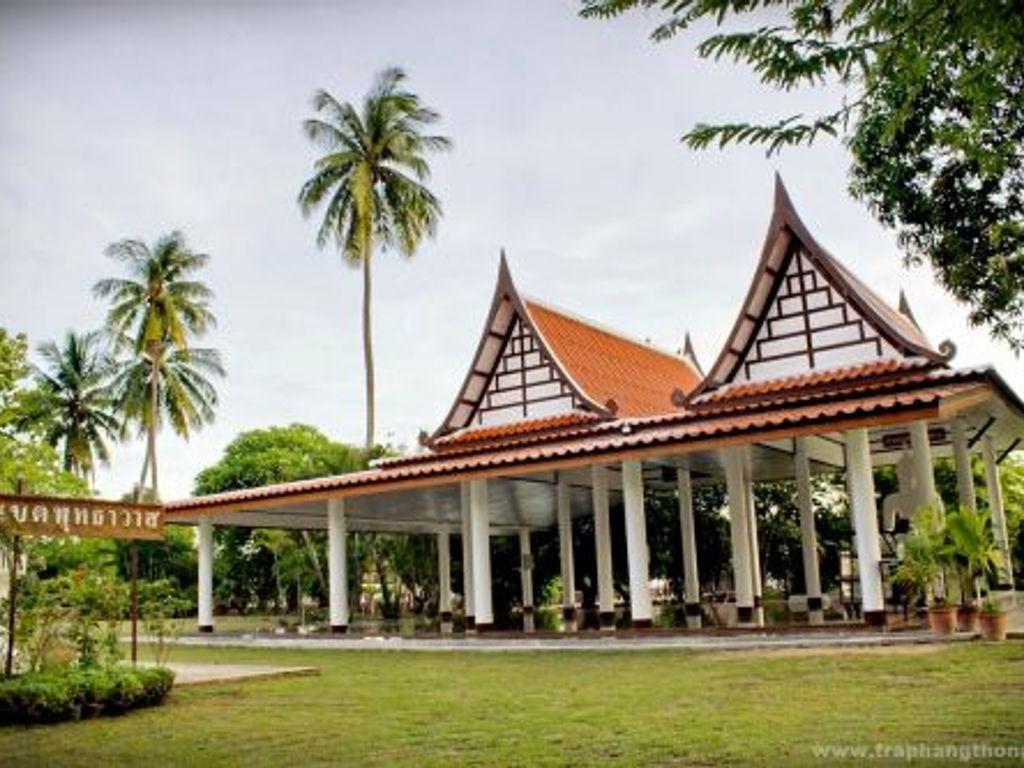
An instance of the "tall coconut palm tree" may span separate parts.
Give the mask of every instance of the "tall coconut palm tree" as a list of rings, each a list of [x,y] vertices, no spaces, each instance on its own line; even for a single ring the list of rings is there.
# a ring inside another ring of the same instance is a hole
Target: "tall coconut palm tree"
[[[101,348],[99,335],[95,333],[77,334],[68,330],[59,346],[54,342],[43,343],[38,349],[43,365],[34,366],[39,398],[34,400],[27,418],[39,424],[48,443],[62,450],[64,469],[92,483],[97,462],[106,464],[109,460],[108,440],[118,438],[120,431],[109,389],[111,361]]]
[[[177,435],[187,440],[192,433],[213,420],[218,399],[216,389],[209,379],[214,376],[223,377],[225,373],[219,353],[215,349],[201,348],[178,349],[167,344],[151,348],[120,363],[111,385],[114,400],[125,424],[134,423],[151,440],[140,478],[140,490],[144,487],[147,469],[151,472],[150,485],[154,497],[158,497],[158,478],[154,437],[163,421],[167,421]],[[152,356],[153,350],[157,350],[157,357]]]
[[[180,363],[188,363],[190,339],[203,334],[217,322],[209,307],[213,292],[194,276],[209,260],[210,256],[190,250],[182,233],[175,231],[158,239],[151,247],[138,239],[125,239],[109,245],[105,254],[127,267],[128,277],[101,280],[94,287],[94,296],[111,300],[106,325],[120,352],[131,352],[125,367],[135,373],[148,372],[146,416],[135,406],[124,415],[140,420],[147,434],[148,440],[143,472],[143,485],[147,466],[151,472],[151,491],[157,496],[156,434],[159,424],[160,376],[176,352]],[[120,395],[122,404],[128,404],[123,390]]]
[[[325,90],[316,91],[311,104],[318,115],[302,123],[307,137],[327,153],[315,160],[313,174],[303,185],[297,199],[305,217],[322,207],[323,216],[316,240],[321,249],[333,241],[349,264],[361,267],[363,279],[362,323],[366,392],[366,447],[374,446],[375,399],[371,301],[372,293],[372,255],[375,245],[384,250],[395,248],[408,257],[413,255],[425,236],[433,236],[442,213],[440,202],[425,185],[431,174],[426,154],[451,148],[449,138],[424,132],[439,119],[438,113],[424,106],[417,95],[404,90],[405,73],[396,67],[383,70],[358,109],[349,102],[341,103]]]

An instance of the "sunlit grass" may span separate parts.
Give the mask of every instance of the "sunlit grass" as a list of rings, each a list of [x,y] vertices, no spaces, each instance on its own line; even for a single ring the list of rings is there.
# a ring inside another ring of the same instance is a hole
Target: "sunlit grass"
[[[1024,643],[961,645],[817,652],[787,651],[713,653],[686,651],[616,652],[464,653],[174,648],[172,660],[319,666],[320,676],[177,689],[165,706],[117,718],[24,729],[0,729],[0,761],[4,766],[139,765],[426,765],[751,764],[815,763],[815,744],[973,743],[1024,744]]]

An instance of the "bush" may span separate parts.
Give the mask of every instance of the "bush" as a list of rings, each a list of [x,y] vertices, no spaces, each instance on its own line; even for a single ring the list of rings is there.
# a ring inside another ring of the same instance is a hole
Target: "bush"
[[[136,708],[160,704],[173,686],[173,672],[163,667],[135,668],[123,666],[112,666],[105,668],[92,667],[26,674],[0,681],[0,724],[50,722],[104,714],[119,714]]]

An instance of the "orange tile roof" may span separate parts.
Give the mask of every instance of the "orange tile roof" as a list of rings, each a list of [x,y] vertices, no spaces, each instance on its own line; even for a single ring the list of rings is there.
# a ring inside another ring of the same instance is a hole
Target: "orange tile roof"
[[[435,449],[445,449],[454,446],[474,445],[484,443],[492,444],[514,437],[543,434],[547,435],[556,430],[561,431],[567,428],[593,423],[603,418],[598,414],[579,411],[574,411],[547,417],[527,420],[498,425],[464,429],[433,440],[430,445]]]
[[[868,380],[874,383],[905,377],[908,373],[925,371],[939,368],[938,364],[926,359],[917,358],[913,359],[883,359],[849,366],[813,371],[796,375],[760,381],[732,383],[699,395],[692,400],[691,405],[697,407],[715,403],[771,399],[777,399],[778,395],[793,392],[804,394],[824,388]]]
[[[984,387],[993,389],[1024,413],[1024,405],[993,370],[945,370],[919,373],[904,389],[875,391],[868,387],[849,387],[843,394],[813,402],[785,402],[754,410],[726,409],[716,412],[683,410],[672,414],[624,419],[604,420],[558,430],[522,435],[497,445],[470,443],[446,450],[390,459],[373,469],[355,473],[242,490],[172,502],[166,506],[171,520],[192,514],[244,508],[251,504],[268,505],[278,499],[294,504],[325,494],[361,488],[360,494],[373,493],[375,488],[393,490],[428,479],[432,482],[449,482],[468,473],[522,470],[534,464],[586,460],[599,456],[609,461],[618,454],[632,455],[643,450],[671,451],[674,447],[709,448],[740,435],[753,440],[757,435],[785,433],[811,427],[829,431],[851,421],[877,421],[890,417],[914,418],[925,409],[937,409],[944,399]]]
[[[700,381],[700,375],[686,360],[646,344],[630,339],[532,299],[523,299],[532,323],[565,371],[591,400],[603,406],[613,401],[616,407],[615,414],[621,417],[653,415],[678,410],[672,401],[673,390],[679,389],[684,395],[694,390]]]

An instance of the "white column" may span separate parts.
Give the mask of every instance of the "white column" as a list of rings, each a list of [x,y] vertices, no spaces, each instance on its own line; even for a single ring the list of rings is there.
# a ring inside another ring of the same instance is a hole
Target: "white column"
[[[213,568],[214,548],[213,525],[210,516],[204,516],[199,518],[197,529],[198,559],[198,628],[200,632],[212,632],[214,627],[213,608]]]
[[[956,417],[950,423],[954,462],[956,473],[958,497],[958,502],[961,507],[973,511],[977,510],[976,494],[975,490],[965,423],[963,417]]]
[[[803,570],[809,623],[813,625],[819,625],[824,623],[815,521],[812,496],[810,463],[807,451],[806,438],[798,437],[795,441],[794,464],[797,504],[799,510],[802,539]]]
[[[327,515],[328,558],[329,621],[332,632],[341,633],[346,631],[349,620],[347,586],[347,529],[343,499],[329,499]]]
[[[729,508],[730,532],[734,587],[738,624],[751,624],[754,619],[754,606],[750,558],[748,523],[749,519],[746,510],[747,498],[744,480],[744,451],[740,447],[725,450],[723,457],[725,465]]]
[[[986,482],[989,504],[989,512],[995,540],[1002,555],[1003,565],[998,574],[996,589],[1003,591],[1013,590],[1013,570],[1005,516],[1004,501],[993,440],[990,435],[985,435],[982,442],[983,454],[986,470]]]
[[[861,585],[862,607],[865,622],[872,625],[884,625],[886,619],[880,567],[881,559],[875,490],[867,429],[859,428],[845,432],[847,470],[851,512],[855,531],[859,573]]]
[[[641,461],[623,461],[622,466],[622,478],[630,589],[631,614],[634,627],[650,627],[652,619],[652,608],[649,587],[649,561],[644,504],[644,494]]]
[[[493,624],[490,545],[489,503],[487,479],[470,481],[470,507],[472,550],[473,590],[475,606],[475,626],[478,631],[492,628]]]
[[[439,584],[439,600],[440,630],[442,634],[450,634],[452,630],[451,589],[451,568],[450,535],[447,529],[437,531],[438,570]]]
[[[557,515],[560,551],[560,571],[563,589],[562,606],[564,632],[576,632],[577,622],[575,602],[575,588],[571,507],[571,488],[566,478],[560,474],[557,481],[556,494]]]
[[[463,583],[462,587],[463,609],[467,631],[473,631],[475,627],[475,605],[473,588],[474,582],[473,576],[472,535],[470,507],[470,485],[468,481],[460,484],[461,533],[462,547],[462,565]]]
[[[934,468],[930,443],[928,433],[928,423],[922,420],[913,422],[909,425],[914,483],[916,501],[911,514],[915,517],[922,508],[931,507],[936,503],[936,490],[934,478]]]
[[[763,591],[759,552],[758,531],[753,480],[748,454],[748,459],[744,467],[744,481],[747,499],[746,508],[748,519],[747,529],[750,551],[750,563],[752,587],[754,606],[754,622],[756,626],[763,627],[765,623],[763,600]]]
[[[692,480],[690,470],[681,464],[677,468],[677,481],[682,551],[684,606],[687,628],[700,628],[702,622],[700,603],[700,591],[692,491]]]
[[[534,602],[532,578],[533,565],[530,533],[529,529],[523,528],[519,532],[521,586],[523,615],[523,632],[531,633],[535,630]]]
[[[595,540],[598,602],[601,630],[613,631],[615,627],[614,589],[613,581],[611,538],[609,512],[608,481],[607,469],[601,465],[593,465],[591,469]]]

